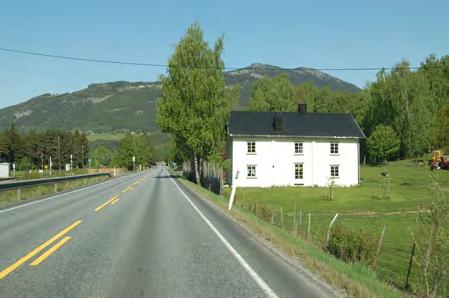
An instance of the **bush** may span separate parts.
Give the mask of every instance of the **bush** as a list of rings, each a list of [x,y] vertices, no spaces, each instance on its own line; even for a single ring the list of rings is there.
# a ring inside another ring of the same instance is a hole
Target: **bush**
[[[346,262],[370,264],[376,252],[377,239],[372,235],[361,230],[355,231],[339,223],[337,223],[331,231],[329,240],[327,247],[328,252],[336,257],[345,261]]]
[[[372,162],[377,163],[375,162],[381,163],[392,158],[396,156],[400,148],[400,142],[394,130],[390,126],[378,125],[371,134],[367,140],[367,150]]]

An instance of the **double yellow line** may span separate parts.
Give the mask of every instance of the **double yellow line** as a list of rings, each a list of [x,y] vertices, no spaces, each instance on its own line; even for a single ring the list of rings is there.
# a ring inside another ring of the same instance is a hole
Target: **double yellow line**
[[[93,210],[97,212],[99,211],[105,207],[109,204],[113,205],[114,204],[119,200],[118,196],[113,196],[113,197],[107,200],[106,202],[99,206],[95,209]]]
[[[2,271],[0,273],[0,280],[7,276],[15,270],[38,254],[52,244],[65,235],[70,231],[82,223],[82,220],[78,220],[46,241],[24,256],[22,257]],[[36,266],[43,262],[46,259],[70,240],[71,238],[70,236],[66,236],[61,240],[54,245],[30,263],[30,266]],[[113,197],[107,200],[106,202],[94,209],[97,212],[105,207],[110,204],[113,205],[121,199],[117,196],[113,196]],[[134,186],[138,185],[143,180],[140,180],[135,182],[124,190],[122,192],[130,191],[134,189]]]
[[[2,271],[0,273],[0,280],[4,278],[19,267],[38,254],[47,247],[66,234],[77,226],[83,222],[78,220],[43,243],[33,250]],[[70,237],[66,237],[57,243],[47,251],[33,261],[30,265],[32,266],[36,266],[38,265],[66,243],[72,238]]]

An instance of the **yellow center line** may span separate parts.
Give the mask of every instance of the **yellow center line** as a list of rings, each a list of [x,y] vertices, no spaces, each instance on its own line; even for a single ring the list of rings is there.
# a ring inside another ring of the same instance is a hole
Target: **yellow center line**
[[[119,201],[121,199],[117,198],[111,202],[111,205],[113,205]]]
[[[93,210],[97,212],[99,211],[113,201],[118,197],[116,196],[115,196],[111,198],[101,205],[99,206],[95,209]]]
[[[124,193],[130,190],[131,186],[128,186],[127,188],[122,191],[122,193]]]
[[[48,246],[77,226],[83,222],[80,220],[78,220],[68,227],[61,231],[57,234],[42,244],[26,255],[18,260],[2,271],[0,273],[0,280],[7,276],[8,275],[19,267],[37,254]]]
[[[38,265],[47,258],[53,253],[61,247],[72,238],[69,236],[67,236],[60,241],[37,258],[29,265],[32,266],[36,266]]]

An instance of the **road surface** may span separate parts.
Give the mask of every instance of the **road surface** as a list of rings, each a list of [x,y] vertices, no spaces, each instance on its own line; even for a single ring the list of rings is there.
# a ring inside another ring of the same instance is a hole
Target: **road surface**
[[[125,176],[86,188],[58,195],[45,199],[0,210],[0,297],[322,297],[330,295],[323,287],[262,244],[222,213],[190,192],[169,176],[164,168],[160,167],[148,171]]]

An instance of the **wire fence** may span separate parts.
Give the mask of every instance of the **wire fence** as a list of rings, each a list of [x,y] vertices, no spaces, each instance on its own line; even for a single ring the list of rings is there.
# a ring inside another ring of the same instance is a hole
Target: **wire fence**
[[[379,214],[375,215],[340,214],[336,219],[337,223],[342,224],[351,229],[368,233],[381,242],[376,256],[370,266],[376,273],[379,278],[396,287],[412,293],[419,293],[423,291],[422,281],[420,271],[415,262],[414,242],[410,232],[419,228],[419,224],[416,220],[416,214],[405,213],[385,216]],[[298,205],[291,208],[268,206],[244,200],[237,200],[236,204],[241,208],[254,214],[263,220],[295,236],[307,241],[320,248],[327,251],[326,247],[330,224],[336,214],[335,212],[323,213],[312,213]],[[449,297],[449,280],[441,288],[443,297]]]

